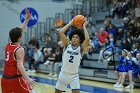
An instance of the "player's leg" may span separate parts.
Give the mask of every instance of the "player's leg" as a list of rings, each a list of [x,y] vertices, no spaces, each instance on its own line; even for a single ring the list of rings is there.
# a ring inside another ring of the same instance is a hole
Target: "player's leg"
[[[55,89],[55,93],[62,93],[62,91],[57,89]]]
[[[56,84],[55,93],[60,93],[65,92],[68,84],[69,84],[69,80],[68,76],[64,74],[61,72],[60,73]]]
[[[80,93],[80,82],[78,74],[77,75],[73,75],[71,78],[70,86],[72,90],[72,93]]]
[[[19,81],[19,78],[7,79],[2,78],[1,84],[2,86],[2,93],[12,93],[10,92],[15,93],[29,93],[31,89],[32,88],[29,88],[25,82],[21,79]],[[8,87],[7,88],[7,86],[8,86]]]
[[[72,90],[72,93],[80,93],[80,90]]]
[[[9,88],[11,87],[7,87],[8,85],[8,80],[4,78],[2,78],[1,81],[1,89],[2,93],[9,93],[7,92],[11,90]]]
[[[16,78],[18,79],[14,82],[18,82],[16,84],[18,85],[15,86],[16,92],[13,93],[31,93],[29,92],[33,93],[31,92],[32,90],[32,88],[28,86],[25,80],[21,77],[20,78]]]

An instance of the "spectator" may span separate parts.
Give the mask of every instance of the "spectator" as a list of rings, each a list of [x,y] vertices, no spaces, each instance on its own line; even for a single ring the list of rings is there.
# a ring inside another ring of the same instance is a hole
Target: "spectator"
[[[96,53],[99,53],[100,51],[100,45],[98,41],[98,33],[96,31],[95,34],[91,34],[93,35],[93,39],[92,39],[95,50]]]
[[[38,46],[34,46],[34,62],[35,60],[34,65],[34,70],[30,71],[33,72],[37,72],[38,70],[39,64],[44,63],[43,60],[43,55],[41,51]]]
[[[120,3],[119,5],[120,1],[121,0],[114,0],[114,5],[115,3],[113,10],[112,8],[113,15],[112,13],[112,18],[116,17],[115,16],[115,15],[119,15],[120,7]]]
[[[54,77],[58,77],[58,75],[60,72],[62,65],[62,51],[60,46],[57,46],[55,50],[55,54],[54,52],[55,57],[55,61],[54,68],[55,66],[54,71]]]
[[[112,34],[114,38],[115,37],[116,37],[117,30],[113,24],[110,24],[109,27],[108,32],[107,30],[108,34]]]
[[[93,24],[94,23],[89,22],[87,25],[87,30],[89,34],[90,35],[96,32],[97,31]]]
[[[28,45],[28,49],[29,63],[29,70],[26,72],[31,72],[32,68],[34,64],[34,57],[33,59],[34,53],[34,46],[39,47],[39,43],[37,39],[36,40],[35,36],[32,36],[28,44],[30,45]]]
[[[129,51],[131,51],[132,47],[132,41],[126,38],[124,39],[123,40],[121,45],[121,49],[125,49]]]
[[[51,50],[54,50],[56,46],[56,43],[55,43],[50,35],[46,35],[46,46],[44,48],[46,51],[49,47]]]
[[[108,39],[108,33],[103,29],[105,28],[101,28],[98,34],[98,41],[100,45],[100,47],[104,47],[103,46],[105,43],[107,37]]]
[[[132,52],[134,57],[136,57],[136,54],[139,53],[140,53],[140,43],[137,41],[135,44],[135,48]]]

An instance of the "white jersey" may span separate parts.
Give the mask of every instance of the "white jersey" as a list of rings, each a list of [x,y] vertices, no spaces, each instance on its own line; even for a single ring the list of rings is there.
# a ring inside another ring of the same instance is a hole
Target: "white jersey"
[[[63,64],[61,70],[62,71],[70,73],[78,73],[80,63],[82,58],[81,48],[80,44],[77,48],[75,48],[71,45],[73,44],[69,44],[66,49],[63,53],[62,60]]]

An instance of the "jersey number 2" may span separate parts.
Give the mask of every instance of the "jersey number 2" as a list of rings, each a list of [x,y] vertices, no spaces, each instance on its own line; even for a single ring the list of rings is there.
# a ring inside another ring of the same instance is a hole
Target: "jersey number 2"
[[[70,58],[69,62],[73,63],[74,56],[70,56]]]

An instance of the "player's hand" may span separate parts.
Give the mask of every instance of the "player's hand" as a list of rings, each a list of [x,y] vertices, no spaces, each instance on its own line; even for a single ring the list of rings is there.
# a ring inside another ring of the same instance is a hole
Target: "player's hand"
[[[83,28],[85,28],[88,23],[86,19],[85,18],[85,23],[83,24]]]
[[[31,18],[31,14],[29,10],[29,9],[26,8],[25,10],[26,16],[26,20],[29,20]]]
[[[36,82],[31,78],[26,78],[26,82],[30,88],[31,86],[32,90],[36,85]]]
[[[73,23],[73,18],[69,23],[69,25],[72,25]]]
[[[85,18],[85,23],[83,24],[83,28],[86,27],[87,23],[88,25],[87,18]]]

